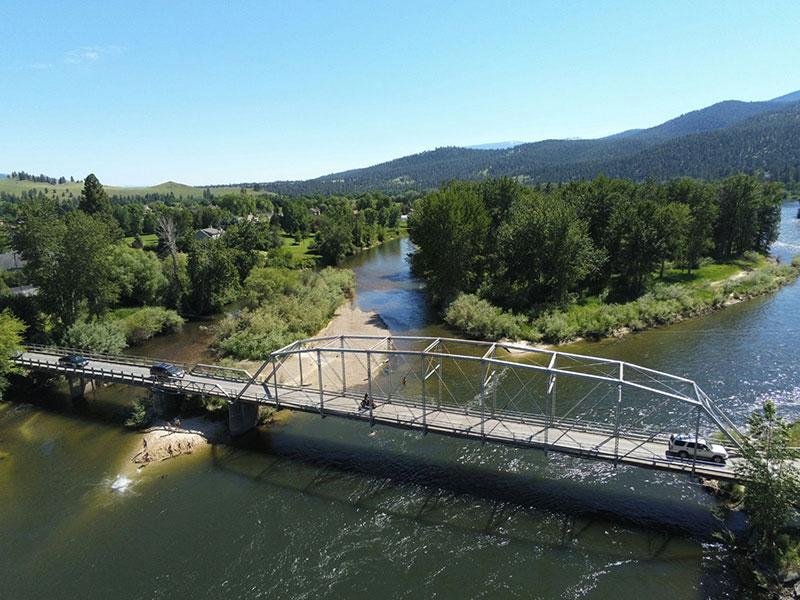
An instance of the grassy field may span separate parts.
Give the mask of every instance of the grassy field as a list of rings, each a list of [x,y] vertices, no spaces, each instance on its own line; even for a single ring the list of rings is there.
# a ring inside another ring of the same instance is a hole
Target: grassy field
[[[141,237],[143,244],[143,248],[146,250],[155,250],[158,245],[158,239],[156,234],[149,234],[143,235]],[[135,240],[135,237],[127,237],[123,239],[128,246]]]
[[[18,195],[29,190],[35,190],[43,192],[52,197],[60,198],[79,197],[83,189],[83,183],[67,183],[59,185],[54,185],[47,183],[39,183],[8,178],[2,178],[0,182],[0,192]],[[172,193],[178,198],[188,199],[192,198],[201,199],[205,188],[191,186],[169,181],[155,186],[147,187],[124,187],[104,185],[105,189],[110,196],[116,195],[121,197],[138,196],[149,194],[167,194]],[[241,191],[239,187],[208,188],[214,198],[233,193],[237,194]],[[245,191],[250,195],[275,195],[268,192],[256,192],[250,188]]]
[[[710,264],[693,270],[691,274],[687,274],[683,269],[666,269],[662,282],[668,283],[694,284],[699,285],[708,284],[721,281],[730,277],[744,270],[751,270],[765,266],[767,263],[766,258],[762,257],[758,262],[752,262],[742,259],[737,259],[719,263]]]

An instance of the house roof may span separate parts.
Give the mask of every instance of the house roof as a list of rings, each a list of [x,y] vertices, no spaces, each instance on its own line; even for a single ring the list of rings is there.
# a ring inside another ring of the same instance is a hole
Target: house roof
[[[4,271],[20,269],[27,263],[20,255],[15,252],[9,252],[0,254],[0,270]]]
[[[212,227],[208,228],[201,229],[196,232],[196,237],[201,238],[203,237],[216,239],[223,234],[224,230]]]

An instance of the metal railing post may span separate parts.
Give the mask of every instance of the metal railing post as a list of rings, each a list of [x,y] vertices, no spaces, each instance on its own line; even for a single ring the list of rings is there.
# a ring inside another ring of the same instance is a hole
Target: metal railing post
[[[695,474],[697,458],[699,442],[699,434],[700,418],[701,414],[700,409],[700,404],[697,408],[696,427],[695,436],[694,453],[693,457],[691,477],[694,478]]]
[[[300,384],[301,388],[304,387],[303,361],[302,359],[304,354],[300,351],[297,355],[299,364],[299,370]]]
[[[441,410],[442,392],[443,382],[442,377],[443,361],[441,355],[441,343],[440,341],[437,347],[437,352],[439,353],[438,374],[438,391],[437,406],[437,410]]]
[[[426,357],[424,354],[421,358],[421,388],[423,408],[423,434],[426,435],[427,433],[427,425],[426,418],[427,420],[426,397],[426,382],[427,372]]]
[[[486,380],[485,376],[486,372],[486,364],[484,360],[481,360],[481,395],[480,399],[481,405],[481,433],[482,441],[485,441],[485,390]]]
[[[321,351],[317,350],[318,381],[319,383],[319,410],[321,415],[324,416],[324,404],[323,387],[322,372],[321,355]]]
[[[369,350],[366,351],[367,365],[368,394],[369,407],[370,413],[370,423],[371,427],[374,423],[373,418],[372,402],[373,404],[372,393],[372,382],[371,369],[372,361],[371,354]]]
[[[277,376],[277,357],[273,356],[272,363],[273,361],[273,385],[275,397],[276,408],[280,407],[279,406],[279,402]]]
[[[494,419],[496,415],[496,407],[497,389],[499,385],[497,366],[493,366],[493,371],[492,375],[494,379],[492,391],[492,406],[491,415]],[[497,349],[496,344],[493,353],[493,359],[497,360]]]
[[[342,383],[342,394],[344,395],[346,392],[346,379],[345,356],[345,352],[343,351],[344,347],[344,334],[340,338],[340,346],[342,350],[341,355],[341,361]]]
[[[617,463],[617,459],[619,456],[619,448],[620,434],[619,430],[620,422],[620,415],[622,400],[622,384],[624,373],[624,364],[620,363],[619,381],[618,388],[618,393],[615,414],[615,448],[614,452],[615,458],[615,464]]]

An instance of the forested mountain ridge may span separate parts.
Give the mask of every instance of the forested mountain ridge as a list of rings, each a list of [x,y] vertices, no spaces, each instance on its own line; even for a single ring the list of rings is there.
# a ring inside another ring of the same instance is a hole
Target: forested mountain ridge
[[[770,101],[758,102],[725,101],[681,116],[649,129],[630,130],[606,138],[586,140],[547,140],[500,150],[482,150],[454,147],[441,148],[404,157],[366,168],[355,169],[306,181],[275,182],[263,185],[266,189],[286,195],[330,194],[379,189],[394,192],[410,189],[432,189],[449,180],[481,181],[489,177],[511,176],[527,182],[566,181],[594,177],[599,174],[641,180],[651,176],[662,179],[686,176],[713,179],[743,170],[769,172],[777,179],[793,184],[800,180],[800,139],[798,117],[800,102],[793,101],[798,94],[792,93]]]

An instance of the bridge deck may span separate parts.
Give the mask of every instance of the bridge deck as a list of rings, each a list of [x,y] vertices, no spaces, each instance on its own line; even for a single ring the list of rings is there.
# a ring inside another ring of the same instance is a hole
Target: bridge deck
[[[619,439],[598,425],[594,431],[591,423],[563,423],[556,419],[550,426],[541,418],[493,418],[447,406],[437,407],[403,399],[375,399],[376,406],[372,410],[360,408],[359,394],[346,395],[325,390],[320,404],[320,389],[309,389],[261,384],[246,387],[247,382],[189,373],[182,379],[157,379],[150,376],[149,365],[92,359],[84,369],[58,364],[59,355],[42,352],[25,352],[14,359],[17,364],[29,368],[85,378],[185,393],[193,393],[225,398],[232,401],[241,394],[240,401],[318,413],[327,416],[338,416],[391,426],[521,447],[534,447],[589,458],[605,460],[665,471],[692,473],[713,479],[734,480],[735,457],[723,465],[700,461],[684,460],[668,455],[666,441],[662,436],[651,439],[640,434],[621,435]]]

